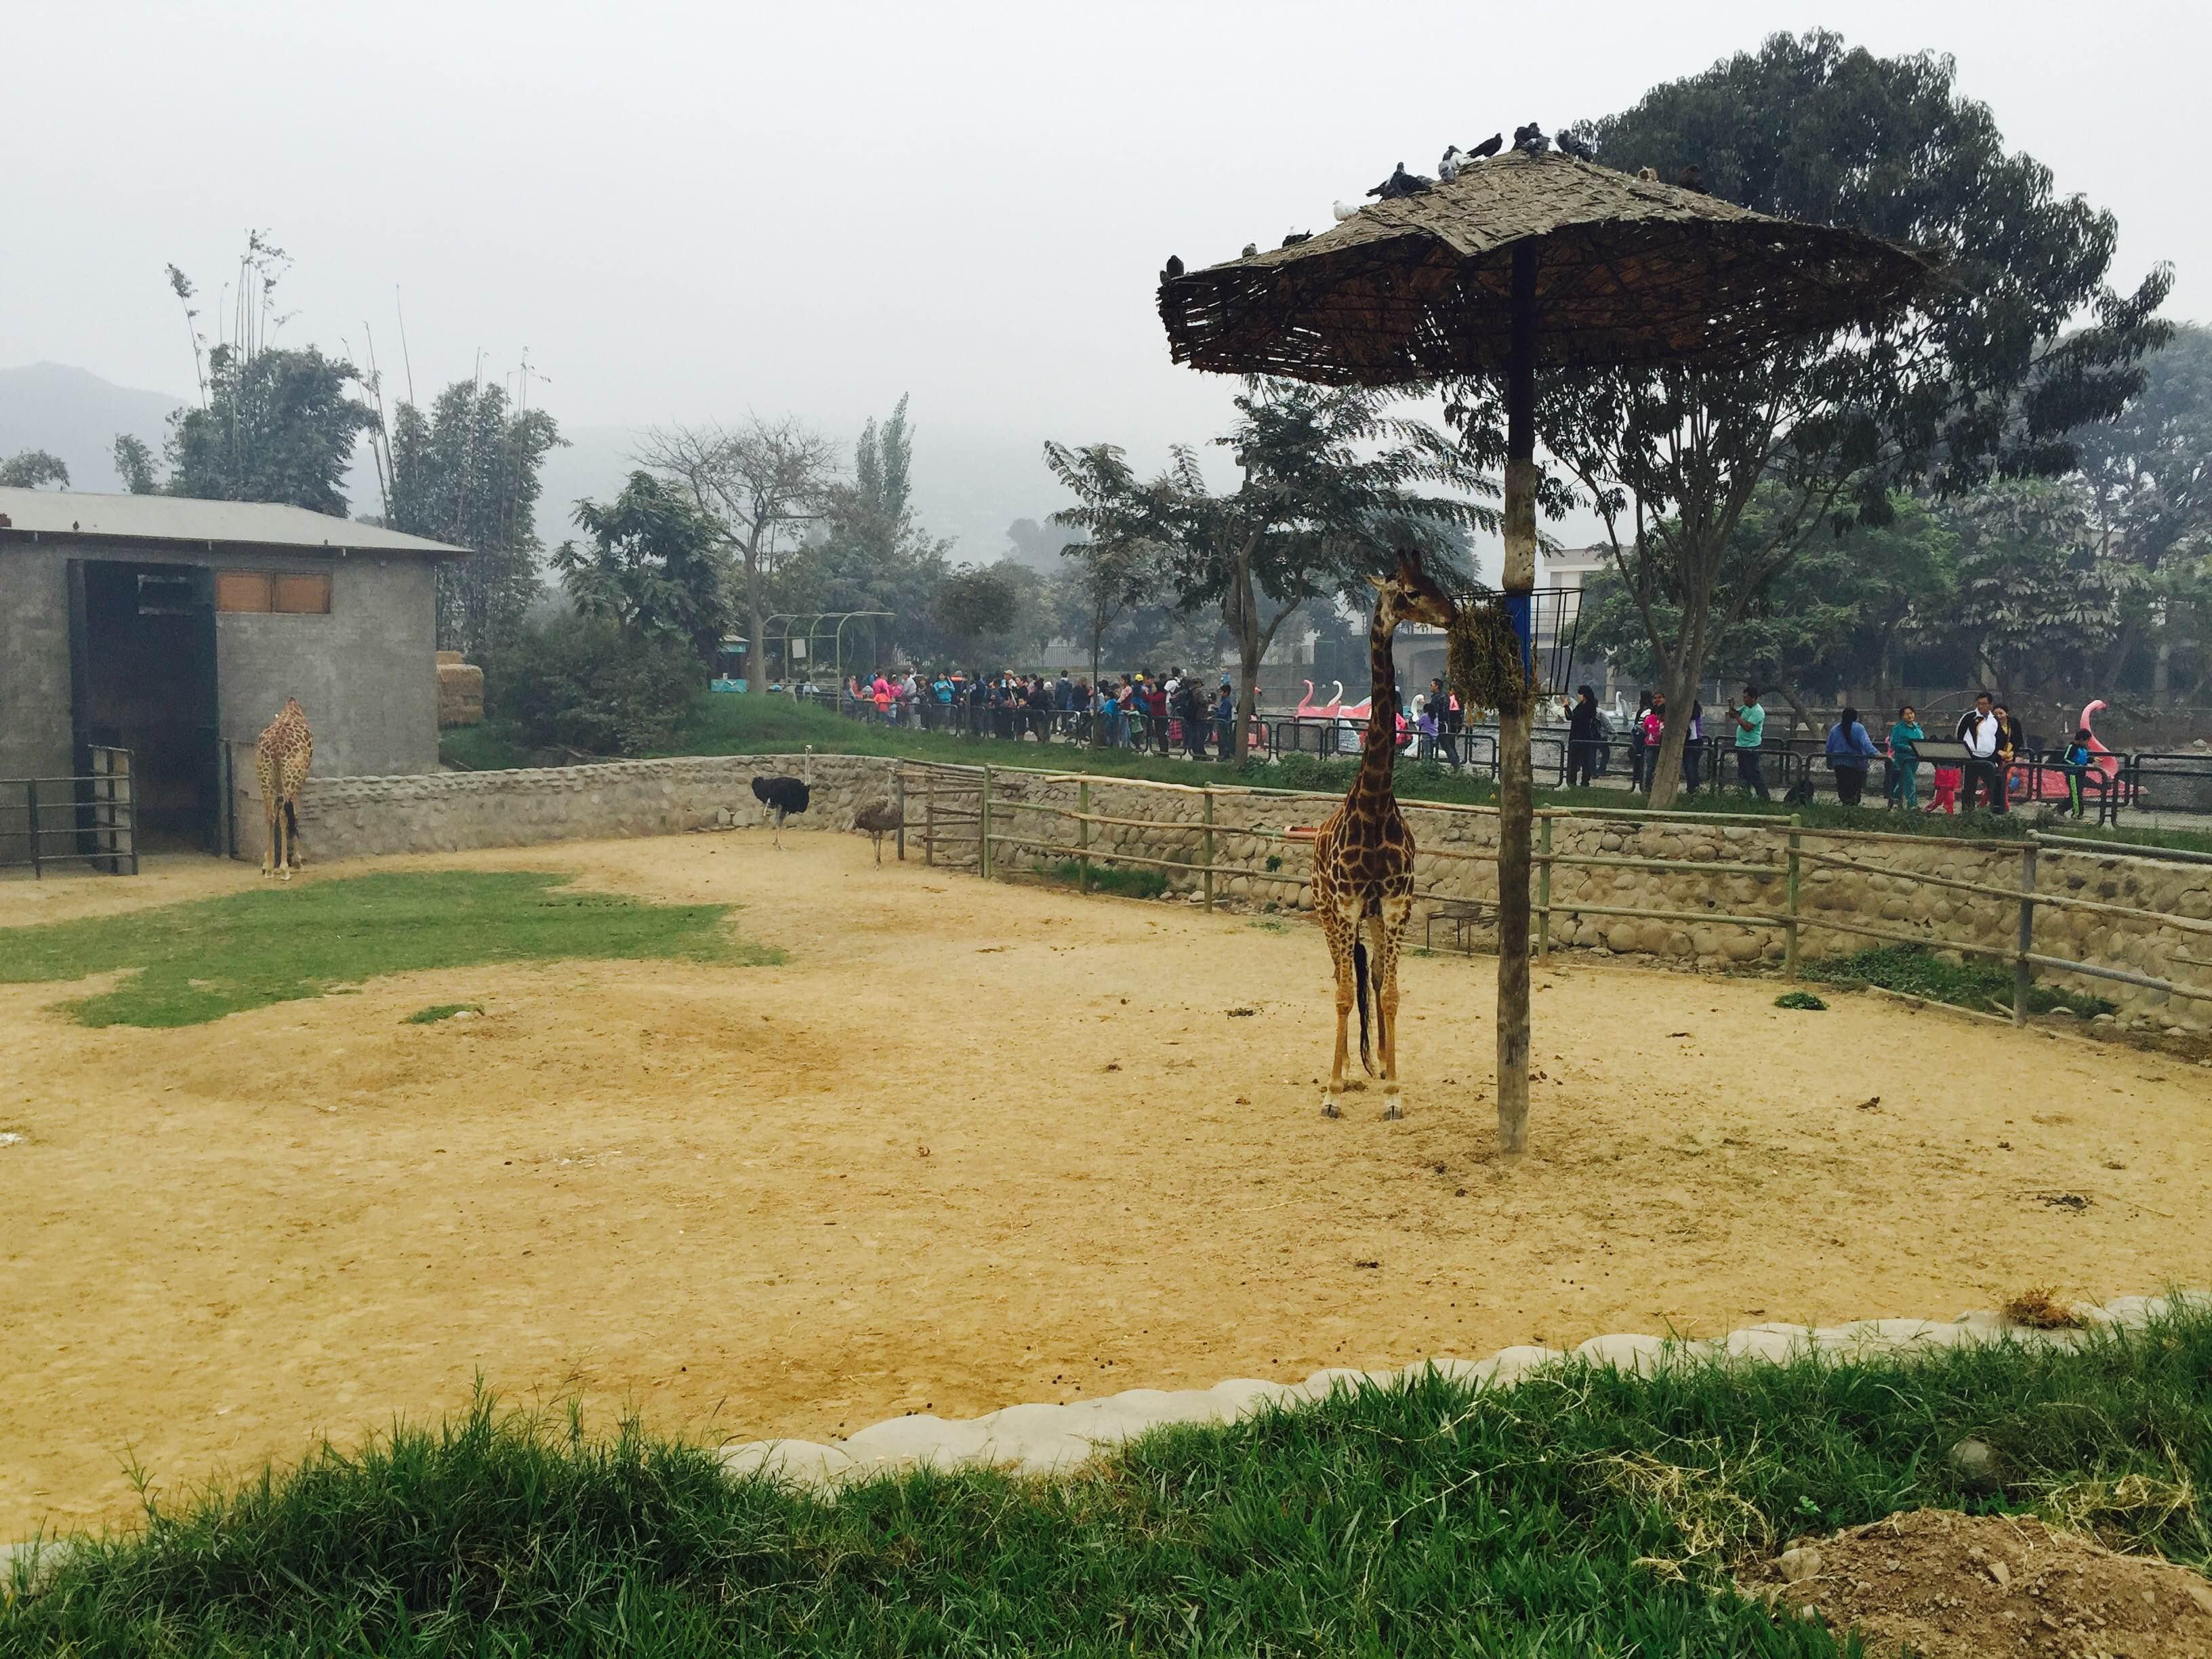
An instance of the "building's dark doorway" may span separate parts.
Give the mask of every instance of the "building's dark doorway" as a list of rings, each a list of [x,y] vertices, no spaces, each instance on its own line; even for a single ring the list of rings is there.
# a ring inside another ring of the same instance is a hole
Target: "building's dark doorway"
[[[100,744],[131,750],[140,846],[182,845],[218,852],[221,796],[212,574],[206,569],[185,565],[73,560],[69,565],[74,722],[79,775],[88,770],[88,746]]]

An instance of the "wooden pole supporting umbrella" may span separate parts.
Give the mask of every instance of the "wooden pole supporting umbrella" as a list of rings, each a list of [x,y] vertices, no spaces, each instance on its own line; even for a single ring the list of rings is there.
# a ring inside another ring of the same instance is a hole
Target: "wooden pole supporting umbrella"
[[[1164,279],[1158,299],[1175,360],[1205,370],[1376,386],[1477,379],[1503,381],[1507,422],[1502,591],[1524,653],[1532,647],[1538,472],[1534,454],[1538,370],[1745,361],[1788,341],[1875,322],[1927,289],[1935,273],[1915,252],[1852,230],[1775,219],[1705,195],[1545,151],[1515,151],[1465,167],[1453,181],[1370,206],[1304,242]],[[1527,1147],[1533,698],[1500,705],[1497,1089],[1500,1151],[1517,1154]]]

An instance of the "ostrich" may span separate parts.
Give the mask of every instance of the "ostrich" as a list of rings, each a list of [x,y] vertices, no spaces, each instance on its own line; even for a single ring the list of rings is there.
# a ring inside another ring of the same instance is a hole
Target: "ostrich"
[[[811,787],[800,779],[781,775],[756,776],[751,781],[752,791],[763,807],[775,815],[774,844],[781,850],[780,831],[787,815],[804,813],[810,805]]]
[[[860,808],[854,817],[854,827],[870,835],[874,846],[876,865],[881,864],[881,844],[885,835],[898,832],[903,826],[902,809],[892,797],[877,798]]]

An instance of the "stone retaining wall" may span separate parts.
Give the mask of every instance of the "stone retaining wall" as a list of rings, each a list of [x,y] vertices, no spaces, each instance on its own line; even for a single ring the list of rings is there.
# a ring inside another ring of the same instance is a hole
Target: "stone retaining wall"
[[[811,760],[812,793],[810,811],[794,826],[847,830],[858,807],[890,790],[894,763],[870,757],[757,755],[623,762],[586,766],[383,777],[310,779],[299,803],[300,836],[303,854],[318,861],[406,852],[452,851],[585,839],[672,834],[760,819],[762,811],[750,787],[755,775],[805,775]],[[259,861],[264,826],[250,769],[241,787],[249,804],[239,813],[240,856]]]
[[[1784,932],[1726,921],[1786,912],[1787,835],[1782,829],[1651,820],[1553,820],[1554,854],[1756,866],[1747,873],[1559,866],[1553,871],[1553,946],[1644,956],[1710,971],[1783,961]],[[2016,936],[2018,907],[2008,899],[1932,886],[1914,878],[1927,875],[2016,892],[2022,868],[2021,847],[1985,848],[1932,837],[1870,843],[1804,833],[1800,890],[1801,956],[1845,955],[1881,942],[1819,925],[1825,915],[1917,937],[1936,949],[1963,944],[2009,950]],[[1215,876],[1216,899],[1310,910],[1307,848],[1249,833],[1315,825],[1334,808],[1335,798],[1254,795],[1224,788],[1212,796],[1214,864],[1237,868]],[[2212,938],[2161,923],[2155,915],[2125,918],[2043,905],[2034,921],[2037,952],[2195,985],[2212,984],[2212,974],[2180,957],[2212,957]],[[2038,890],[2198,920],[2212,919],[2212,868],[2045,851],[2040,856]],[[1401,803],[1416,838],[1418,904],[1411,934],[1419,944],[1428,915],[1454,902],[1495,901],[1495,865],[1449,855],[1496,852],[1498,822],[1492,815]],[[1089,801],[1094,816],[1156,821],[1162,828],[1094,825],[1091,850],[1202,866],[1206,803],[1203,793],[1094,779]],[[993,774],[994,833],[1054,842],[1054,851],[1024,848],[994,851],[1000,869],[1030,869],[1070,855],[1077,832],[1072,819],[1021,809],[1027,804],[1074,810],[1079,787],[1073,780]],[[2212,1005],[2081,975],[2045,976],[2113,1001],[2124,1023],[2193,1031],[2212,1030]],[[975,823],[946,823],[938,861],[973,866]],[[973,782],[935,774],[941,805],[972,821],[978,797]],[[910,846],[924,817],[923,773],[908,770]],[[1172,893],[1196,895],[1203,878],[1196,869],[1163,871]],[[1575,900],[1638,915],[1577,915]],[[1859,870],[1820,865],[1814,854],[1845,859]],[[1701,920],[1654,916],[1667,910]]]
[[[301,846],[316,860],[411,851],[442,851],[687,831],[759,819],[749,780],[757,773],[802,774],[809,758],[787,755],[677,758],[539,769],[311,781],[301,802]],[[1559,866],[1553,872],[1553,947],[1641,956],[1710,971],[1782,961],[1784,933],[1726,919],[1779,915],[1786,908],[1786,835],[1779,829],[1653,820],[1554,820],[1554,854],[1753,866],[1741,873]],[[1820,925],[1827,915],[1913,935],[1936,948],[1962,944],[2010,948],[2018,910],[2008,900],[1931,886],[1913,878],[1929,875],[2016,891],[2021,851],[1931,838],[1871,843],[1805,833],[1802,848],[1865,867],[1838,870],[1804,858],[1801,875],[1801,951],[1806,957],[1849,953],[1875,942]],[[2038,890],[2156,912],[2130,918],[2040,906],[2034,933],[2038,951],[2196,985],[2212,982],[2212,973],[2181,958],[2212,956],[2212,938],[2160,922],[2160,915],[2212,920],[2212,867],[2045,852]],[[1212,794],[1216,899],[1289,911],[1310,908],[1307,847],[1253,833],[1315,825],[1334,808],[1335,797],[1265,795],[1224,788]],[[1204,863],[1204,792],[1094,778],[1089,811],[1145,824],[1093,826],[1091,849],[1197,866]],[[1418,841],[1416,945],[1429,915],[1452,902],[1495,900],[1495,865],[1450,856],[1496,850],[1495,816],[1401,803]],[[1076,810],[1081,785],[1073,778],[994,771],[994,831],[1050,845],[996,849],[998,870],[1033,871],[1073,854],[1078,827],[1070,817],[1022,810],[1025,805]],[[977,865],[977,774],[907,764],[909,856],[921,857],[920,837],[933,800],[939,817],[936,861],[959,868]],[[892,792],[901,763],[883,757],[812,756],[813,805],[796,829],[845,830],[862,804]],[[2212,1005],[2087,976],[2057,976],[2116,1003],[2124,1023],[2194,1031],[2212,1030]],[[258,860],[262,823],[257,801],[240,811],[240,854]],[[1197,867],[1164,871],[1171,893],[1195,896],[1204,882]],[[1576,900],[1634,915],[1576,914]]]

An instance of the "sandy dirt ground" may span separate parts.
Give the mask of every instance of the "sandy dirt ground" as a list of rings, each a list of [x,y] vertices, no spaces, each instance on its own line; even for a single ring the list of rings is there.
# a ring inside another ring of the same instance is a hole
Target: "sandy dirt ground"
[[[1778,1012],[1775,984],[1589,964],[1538,974],[1533,1155],[1514,1168],[1494,1159],[1490,962],[1444,956],[1407,960],[1401,1047],[1410,1115],[1386,1124],[1371,1089],[1332,1123],[1316,1111],[1331,1036],[1325,952],[1311,925],[998,884],[908,864],[872,868],[864,837],[746,832],[377,862],[376,868],[539,867],[644,897],[733,902],[740,933],[789,953],[781,968],[588,963],[415,974],[179,1030],[80,1028],[54,1007],[79,987],[0,987],[0,1538],[128,1516],[133,1460],[172,1500],[210,1477],[465,1406],[477,1378],[519,1404],[580,1398],[601,1427],[629,1407],[657,1429],[717,1441],[784,1433],[825,1439],[908,1410],[963,1417],[1015,1402],[1387,1364],[1621,1330],[1711,1334],[1756,1321],[1951,1315],[2038,1284],[2095,1298],[2212,1282],[2212,1158],[2202,1130],[2212,1081],[2191,1062],[1840,996],[1825,1014]],[[141,877],[0,884],[0,925],[19,924],[253,886],[249,867],[178,857]],[[481,1001],[476,1021],[403,1024],[426,1004]]]

